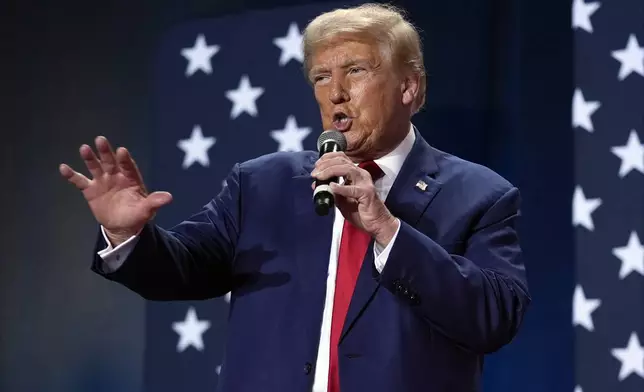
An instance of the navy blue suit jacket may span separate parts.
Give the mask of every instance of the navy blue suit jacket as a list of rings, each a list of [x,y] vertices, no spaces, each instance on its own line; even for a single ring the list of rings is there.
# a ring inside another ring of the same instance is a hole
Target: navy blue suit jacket
[[[495,351],[514,339],[530,300],[516,226],[521,195],[513,185],[489,169],[430,147],[416,130],[416,140],[386,200],[387,207],[402,223],[382,274],[374,268],[372,247],[367,251],[339,346],[341,392],[450,392],[479,391],[484,354]],[[151,300],[192,300],[212,298],[231,291],[230,314],[225,356],[218,389],[227,392],[305,392],[311,390],[324,304],[333,215],[318,217],[313,210],[310,173],[317,158],[316,152],[277,152],[233,166],[222,192],[199,212],[169,230],[150,223],[142,230],[139,242],[121,268],[111,273],[102,272],[98,255],[91,269]],[[95,250],[106,247],[100,234]],[[419,180],[428,185],[423,189],[416,186]]]

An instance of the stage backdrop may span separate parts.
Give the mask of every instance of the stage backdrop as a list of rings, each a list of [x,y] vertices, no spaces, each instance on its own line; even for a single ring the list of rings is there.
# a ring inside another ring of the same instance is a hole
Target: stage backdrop
[[[572,156],[568,126],[559,128],[556,141],[531,134],[549,132],[552,126],[536,129],[525,128],[520,116],[523,106],[529,114],[531,101],[522,102],[522,66],[520,54],[519,10],[517,2],[461,2],[459,7],[446,7],[444,3],[407,6],[413,20],[422,30],[427,52],[428,86],[427,108],[413,120],[430,144],[493,168],[520,186],[526,185],[522,232],[534,301],[521,334],[511,346],[492,356],[486,365],[485,390],[519,390],[523,391],[566,390],[572,377],[572,330],[570,320],[572,250],[570,212]],[[350,2],[277,7],[191,21],[175,26],[161,40],[152,64],[155,125],[149,139],[152,147],[152,187],[172,192],[176,200],[159,214],[159,223],[168,228],[198,210],[220,190],[222,181],[234,164],[270,152],[314,149],[320,126],[319,114],[312,92],[302,74],[301,30],[315,15]],[[144,390],[149,392],[181,389],[204,390],[215,387],[222,361],[229,297],[199,302],[147,303],[146,312],[144,372]],[[561,89],[561,97],[549,98],[569,105],[569,91]],[[531,160],[537,154],[552,157],[548,163]],[[557,347],[561,352],[553,356],[551,347]],[[570,71],[563,67],[561,71],[564,78]]]
[[[226,330],[227,298],[198,302],[157,303],[145,301],[88,271],[97,228],[80,195],[58,177],[57,166],[64,161],[82,169],[77,147],[103,133],[115,144],[130,147],[151,188],[172,191],[176,200],[158,214],[158,221],[167,228],[194,212],[218,192],[225,175],[235,162],[280,150],[312,149],[321,128],[312,94],[301,74],[301,55],[297,49],[299,34],[309,19],[339,3],[286,0],[164,0],[95,4],[76,0],[32,6],[17,1],[10,12],[0,12],[0,25],[14,43],[3,58],[3,109],[24,102],[18,110],[6,110],[2,145],[3,174],[11,192],[0,192],[0,206],[5,207],[0,270],[0,391],[125,391],[129,392],[210,391],[216,386]],[[633,331],[641,333],[641,257],[636,251],[619,276],[621,248],[641,228],[641,156],[632,155],[632,170],[620,168],[624,148],[609,152],[609,147],[625,145],[631,129],[641,133],[642,86],[642,60],[638,52],[611,52],[625,48],[631,33],[642,42],[642,6],[635,0],[623,0],[620,5],[576,2],[577,16],[573,25],[571,2],[558,0],[412,0],[394,2],[406,8],[425,41],[428,87],[427,106],[413,121],[427,140],[438,148],[490,167],[520,187],[524,199],[521,232],[533,301],[520,334],[512,344],[487,358],[484,373],[484,391],[571,392],[578,381],[584,391],[631,391],[642,387],[641,357],[626,363],[624,350]],[[586,210],[573,222],[573,194],[578,184],[583,191]],[[578,282],[586,298],[573,326],[573,293]],[[583,94],[580,114],[571,128],[573,94],[577,86]]]
[[[572,103],[572,122],[575,139],[575,177],[572,203],[576,245],[576,279],[573,296],[573,323],[576,333],[576,364],[578,391],[644,391],[644,247],[642,243],[644,236],[644,146],[641,142],[644,136],[644,7],[643,1],[595,2],[586,4],[578,0],[573,4],[573,20],[575,49],[574,88]]]

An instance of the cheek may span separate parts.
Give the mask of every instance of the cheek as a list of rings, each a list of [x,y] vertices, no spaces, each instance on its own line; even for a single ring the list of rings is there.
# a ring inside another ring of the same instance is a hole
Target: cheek
[[[314,96],[316,101],[320,108],[323,108],[324,100],[322,99],[322,95],[320,90],[316,88],[314,91]]]
[[[388,86],[374,85],[369,86],[362,86],[356,91],[358,99],[357,101],[361,116],[365,122],[372,124],[380,122],[383,114],[389,111],[392,105],[385,90]]]
[[[325,116],[333,111],[332,105],[330,103],[328,99],[324,99],[323,97],[323,93],[319,91],[316,91],[315,94],[316,103],[317,103],[319,108],[322,115]]]

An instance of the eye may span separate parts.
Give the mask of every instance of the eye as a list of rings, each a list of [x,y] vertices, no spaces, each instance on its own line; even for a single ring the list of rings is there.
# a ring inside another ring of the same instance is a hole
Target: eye
[[[316,83],[321,82],[319,81],[323,81],[329,76],[325,75],[315,75],[313,78],[313,82]]]
[[[359,71],[364,71],[364,68],[358,67],[351,67],[349,71],[349,73],[355,74],[356,73],[361,72]]]

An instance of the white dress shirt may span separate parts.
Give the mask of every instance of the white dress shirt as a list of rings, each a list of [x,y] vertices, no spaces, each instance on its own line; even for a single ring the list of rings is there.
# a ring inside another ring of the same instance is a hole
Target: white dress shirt
[[[329,356],[332,312],[333,307],[338,256],[344,222],[344,217],[336,207],[329,260],[326,296],[323,313],[320,339],[312,392],[327,392],[328,386]],[[412,125],[407,136],[392,152],[375,161],[385,174],[374,183],[379,198],[384,201],[387,197],[392,186],[401,168],[415,141],[414,129]],[[126,259],[138,241],[137,235],[131,237],[113,249],[102,227],[101,231],[108,246],[97,253],[104,261],[102,267],[105,272],[112,272],[118,269]],[[398,232],[397,230],[392,239],[384,249],[377,241],[374,245],[375,266],[378,271],[382,272]]]

